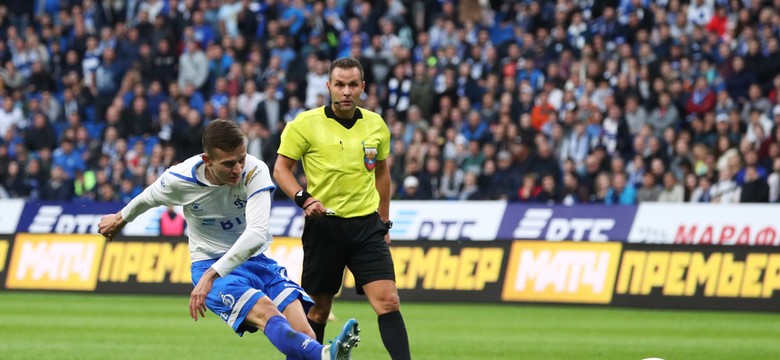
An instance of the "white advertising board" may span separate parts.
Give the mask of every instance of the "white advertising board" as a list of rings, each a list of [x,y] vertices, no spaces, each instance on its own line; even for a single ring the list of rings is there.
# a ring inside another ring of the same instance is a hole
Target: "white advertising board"
[[[631,243],[679,244],[751,245],[763,245],[776,246],[780,245],[780,206],[768,204],[736,204],[728,205],[706,204],[640,204],[627,240]]]

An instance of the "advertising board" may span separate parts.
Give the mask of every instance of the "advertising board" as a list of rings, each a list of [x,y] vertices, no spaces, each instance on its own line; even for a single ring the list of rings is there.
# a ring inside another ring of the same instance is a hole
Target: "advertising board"
[[[511,243],[507,242],[445,242],[441,243],[423,242],[418,243],[404,242],[393,243],[391,248],[395,269],[396,282],[400,297],[405,301],[442,301],[465,302],[494,302],[500,298],[504,270]],[[356,294],[354,277],[347,271],[340,297],[352,299],[364,298]]]
[[[653,245],[624,244],[623,254],[617,276],[612,304],[623,306],[756,310],[780,310],[780,254],[773,247],[746,247]]]
[[[589,244],[568,242],[564,243],[541,242],[535,241],[521,242],[514,242],[507,267],[501,300],[508,301],[551,302],[608,304],[611,300],[616,271],[620,258],[620,243]]]
[[[399,201],[392,203],[390,210],[390,218],[395,223],[390,232],[392,240],[495,240],[506,206],[506,202],[486,201],[454,202],[442,201]]]
[[[744,204],[721,206],[714,204],[648,204],[640,205],[627,238],[630,243],[660,244],[747,245],[780,246],[780,227],[777,221],[777,206],[766,204]]]
[[[97,275],[105,242],[105,238],[98,236],[81,235],[77,236],[70,236],[47,234],[21,234],[16,237],[10,257],[10,262],[6,276],[5,287],[9,289],[75,290],[88,291],[94,291],[97,284]]]
[[[108,203],[104,202],[86,203],[44,202],[29,202],[25,204],[14,231],[10,232],[29,233],[86,234],[97,234],[99,221],[104,215],[118,212],[125,204],[117,202]],[[123,230],[122,234],[128,236],[159,236],[159,223],[160,215],[167,209],[162,206],[150,210],[139,216],[132,222],[127,224]],[[181,212],[180,206],[177,211]]]
[[[24,200],[18,199],[5,199],[0,201],[0,225],[0,234],[11,234],[15,233],[25,205]]]
[[[780,311],[780,256],[775,247],[760,246],[676,245],[652,245],[609,242],[604,243],[531,241],[465,241],[425,242],[392,242],[391,251],[395,267],[395,279],[402,301],[473,302],[505,302],[594,304],[633,307]],[[138,294],[189,294],[192,290],[189,251],[185,237],[121,237],[109,243],[102,236],[87,234],[19,234],[13,237],[0,237],[0,284],[6,290],[43,290]],[[290,279],[300,281],[303,253],[300,239],[277,237],[266,254],[287,268]],[[350,299],[365,299],[355,293],[355,279],[347,270],[339,297]]]
[[[570,206],[534,206],[523,204],[509,204],[504,214],[497,238],[501,240],[540,240],[557,241],[566,240],[599,242],[612,241],[624,241],[627,237],[637,209],[635,206],[608,206],[592,205]]]

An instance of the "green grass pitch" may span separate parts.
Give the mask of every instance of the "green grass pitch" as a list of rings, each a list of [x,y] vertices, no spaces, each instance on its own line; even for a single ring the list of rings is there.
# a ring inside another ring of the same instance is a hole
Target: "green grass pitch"
[[[473,304],[407,303],[402,305],[414,359],[637,359],[659,357],[667,360],[692,359],[780,359],[780,313],[764,313],[623,309],[598,307],[509,304],[497,305]],[[133,296],[55,293],[0,292],[0,359],[283,359],[262,334],[256,333],[239,338],[212,312],[196,323],[188,317],[187,296]],[[353,354],[354,359],[388,359],[381,342],[373,312],[367,302],[337,301],[334,310],[340,320],[327,326],[326,337],[332,338],[347,317],[356,317],[361,323],[362,341]]]

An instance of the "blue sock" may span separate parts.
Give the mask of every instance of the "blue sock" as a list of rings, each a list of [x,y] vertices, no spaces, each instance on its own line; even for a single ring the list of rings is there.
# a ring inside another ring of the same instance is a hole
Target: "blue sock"
[[[289,358],[302,359],[320,359],[323,346],[314,339],[311,338],[303,333],[295,331],[290,325],[286,318],[277,315],[270,318],[267,322],[264,332],[266,336],[275,347]]]

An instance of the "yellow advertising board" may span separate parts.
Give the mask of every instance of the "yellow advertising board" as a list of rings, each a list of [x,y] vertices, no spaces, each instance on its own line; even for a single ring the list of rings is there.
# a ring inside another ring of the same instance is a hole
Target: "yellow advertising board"
[[[25,234],[24,234],[18,234],[15,239],[6,279],[6,288],[11,289],[79,290],[84,291],[91,291],[95,289],[97,282],[97,277],[105,243],[105,238],[98,235]]]
[[[509,301],[587,303],[607,304],[611,301],[621,250],[621,243],[598,243],[515,241],[512,246],[502,293],[502,300]]]
[[[5,270],[5,266],[8,254],[9,246],[9,241],[7,240],[0,240],[0,273],[4,272]]]

